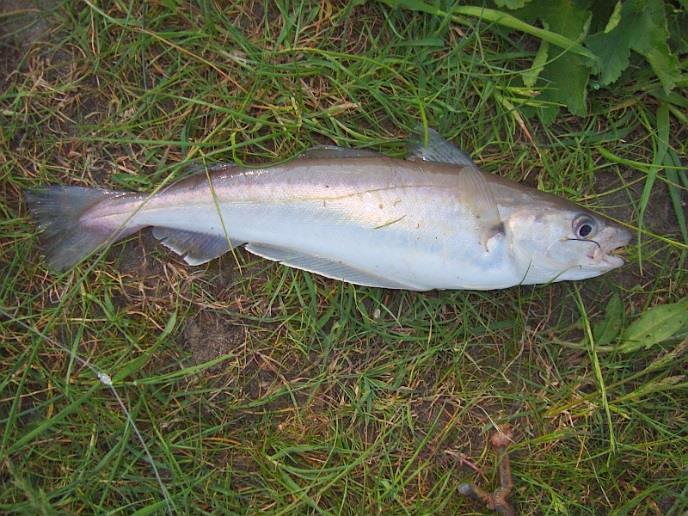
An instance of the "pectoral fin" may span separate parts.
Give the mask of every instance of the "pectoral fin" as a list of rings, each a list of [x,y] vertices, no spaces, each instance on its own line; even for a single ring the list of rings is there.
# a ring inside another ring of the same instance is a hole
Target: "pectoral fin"
[[[468,155],[457,147],[443,138],[433,129],[427,129],[427,141],[422,127],[417,127],[415,134],[407,141],[407,161],[424,161],[460,165],[457,169],[457,178],[461,195],[461,201],[474,215],[476,224],[481,235],[481,243],[489,253],[494,248],[498,241],[505,235],[504,225],[490,187],[484,175]]]
[[[505,233],[504,225],[501,219],[498,207],[494,199],[490,186],[483,173],[473,166],[465,166],[457,176],[461,201],[473,213],[481,235],[481,243],[489,253],[491,248],[490,241],[495,238],[502,238]]]

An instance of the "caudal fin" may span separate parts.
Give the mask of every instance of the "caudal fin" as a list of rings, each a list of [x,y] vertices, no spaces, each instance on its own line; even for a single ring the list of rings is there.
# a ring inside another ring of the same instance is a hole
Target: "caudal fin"
[[[123,194],[117,192],[88,188],[69,186],[51,186],[44,188],[25,192],[29,211],[42,231],[41,239],[47,260],[51,268],[57,271],[67,270],[91,254],[102,245],[108,244],[126,235],[119,231],[114,232],[110,229],[96,228],[83,225],[82,216],[86,211],[105,199]]]

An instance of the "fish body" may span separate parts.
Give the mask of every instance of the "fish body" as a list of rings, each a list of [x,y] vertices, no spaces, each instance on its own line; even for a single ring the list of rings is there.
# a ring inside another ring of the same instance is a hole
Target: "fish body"
[[[67,269],[98,247],[152,225],[154,236],[192,265],[204,263],[239,245],[255,254],[291,266],[355,284],[411,290],[452,289],[498,289],[517,285],[593,277],[621,265],[623,261],[609,252],[627,243],[631,235],[623,228],[565,200],[480,171],[467,156],[433,132],[429,144],[413,143],[408,160],[395,159],[369,152],[331,148],[314,150],[291,162],[269,167],[242,168],[231,165],[218,165],[184,179],[153,195],[114,192],[70,187],[55,187],[29,194],[29,205],[48,237],[48,260],[57,270]],[[590,225],[590,234],[576,236],[576,219]]]

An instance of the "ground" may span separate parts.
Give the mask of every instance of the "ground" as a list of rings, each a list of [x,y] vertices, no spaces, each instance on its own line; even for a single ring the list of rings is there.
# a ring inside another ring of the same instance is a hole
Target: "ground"
[[[4,512],[222,512],[481,513],[486,507],[458,493],[466,481],[491,491],[499,482],[489,436],[511,427],[512,504],[523,514],[679,514],[688,510],[688,397],[686,329],[649,348],[620,353],[624,330],[651,308],[686,300],[686,250],[670,188],[685,208],[686,190],[660,170],[647,200],[643,193],[658,141],[660,103],[645,83],[592,93],[590,116],[561,116],[549,127],[508,107],[537,46],[517,33],[499,36],[483,25],[457,24],[376,4],[236,2],[222,11],[212,2],[5,2],[1,16],[0,101],[1,274],[0,305],[0,510]],[[422,118],[471,154],[483,169],[564,196],[626,223],[636,235],[623,268],[593,280],[490,292],[404,292],[351,286],[270,263],[242,252],[191,268],[165,249],[145,230],[63,275],[46,270],[38,237],[23,200],[24,189],[54,183],[149,191],[199,160],[274,163],[317,143],[369,148],[399,157],[403,139]],[[678,157],[686,157],[687,127],[672,106],[668,146]],[[114,391],[98,381],[97,370],[111,375]]]

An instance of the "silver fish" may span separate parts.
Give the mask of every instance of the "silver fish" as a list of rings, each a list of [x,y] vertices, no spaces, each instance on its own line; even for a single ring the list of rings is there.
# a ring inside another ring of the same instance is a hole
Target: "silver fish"
[[[466,154],[430,130],[425,144],[419,134],[409,141],[407,159],[393,159],[373,152],[332,147],[316,148],[285,164],[244,168],[226,164],[212,166],[206,171],[181,180],[153,195],[56,185],[27,193],[28,207],[42,229],[48,263],[54,270],[66,270],[101,248],[151,225],[155,237],[191,265],[203,264],[239,246],[256,255],[320,275],[360,285],[421,291],[435,289],[497,289],[520,285],[592,278],[622,265],[624,260],[612,253],[629,242],[632,234],[621,226],[568,201],[479,170]]]

